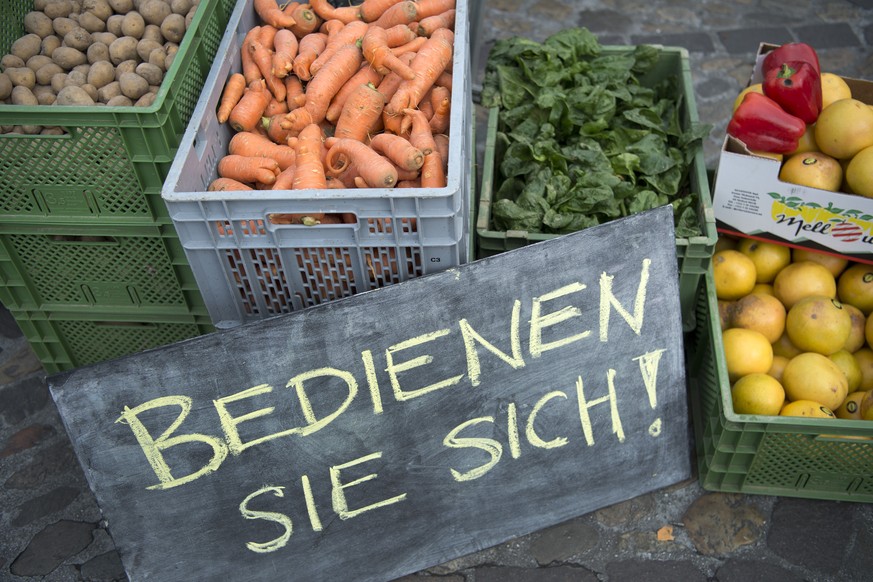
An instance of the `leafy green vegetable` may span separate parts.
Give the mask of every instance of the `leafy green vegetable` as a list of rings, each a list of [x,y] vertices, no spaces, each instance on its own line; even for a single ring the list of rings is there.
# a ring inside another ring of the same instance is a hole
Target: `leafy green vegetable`
[[[620,52],[603,50],[595,35],[584,27],[563,29],[541,43],[518,37],[498,41],[489,54],[481,95],[482,106],[499,108],[501,130],[497,134],[497,151],[501,153],[492,210],[495,229],[562,234],[667,204],[673,205],[677,238],[701,235],[697,214],[699,194],[690,191],[690,168],[712,126],[699,124],[683,129],[681,113],[685,104],[679,80],[672,75],[647,85],[642,80],[660,61],[661,49],[641,44]]]

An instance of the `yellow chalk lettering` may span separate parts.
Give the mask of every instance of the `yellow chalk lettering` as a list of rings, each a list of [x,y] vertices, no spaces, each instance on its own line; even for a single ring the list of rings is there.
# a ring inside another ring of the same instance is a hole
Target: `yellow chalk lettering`
[[[292,519],[283,513],[252,510],[248,508],[248,504],[255,498],[263,494],[270,493],[277,497],[284,497],[283,486],[265,486],[247,496],[239,505],[240,512],[244,518],[249,520],[260,519],[277,523],[284,527],[284,532],[281,536],[267,542],[246,542],[246,547],[256,553],[269,553],[280,549],[286,545],[292,534]]]
[[[310,482],[308,475],[304,474],[301,477],[301,483],[303,488],[305,501],[310,522],[313,531],[322,531],[323,527],[319,515],[318,515]]]
[[[576,292],[584,290],[587,286],[579,282],[570,284],[538,297],[534,297],[532,303],[532,311],[530,323],[530,336],[529,349],[532,357],[536,358],[541,356],[546,351],[558,348],[590,336],[590,330],[548,343],[543,343],[542,334],[544,328],[555,325],[571,318],[580,316],[581,312],[578,308],[568,306],[554,312],[543,315],[542,310],[543,303]]]
[[[517,459],[519,458],[521,454],[519,434],[518,429],[517,406],[514,402],[510,402],[507,409],[507,414],[508,438],[510,451],[512,458]]]
[[[459,482],[474,480],[484,475],[499,462],[502,455],[502,446],[500,442],[493,439],[483,438],[457,438],[458,434],[467,427],[485,422],[494,423],[494,418],[490,416],[476,418],[468,420],[459,425],[448,433],[443,441],[444,446],[458,449],[471,447],[481,449],[490,455],[491,459],[483,465],[463,473],[452,468],[450,471],[454,479]]]
[[[386,351],[387,366],[386,371],[389,376],[396,401],[406,401],[433,391],[458,384],[463,377],[463,374],[446,379],[415,390],[403,390],[400,385],[398,374],[433,362],[433,356],[427,355],[416,357],[405,362],[394,363],[394,354],[405,349],[416,347],[443,337],[450,333],[450,329],[444,329],[412,338],[389,347]]]
[[[608,329],[610,317],[610,305],[624,318],[636,335],[640,335],[644,317],[644,308],[651,259],[643,259],[638,287],[634,302],[633,315],[626,311],[612,292],[612,282],[614,277],[602,273],[600,279],[600,341],[605,343],[608,339]]]
[[[508,355],[483,338],[469,323],[467,319],[460,319],[459,325],[465,347],[467,363],[467,371],[472,386],[478,386],[480,382],[481,367],[479,358],[474,341],[480,344],[514,369],[518,369],[526,366],[522,355],[519,328],[521,302],[515,299],[511,315],[510,330],[510,344],[512,356]]]
[[[594,445],[594,441],[591,421],[589,413],[589,409],[608,400],[610,404],[613,432],[617,437],[619,442],[623,442],[625,437],[618,410],[616,394],[614,384],[614,379],[616,371],[610,368],[607,372],[608,395],[587,402],[584,394],[583,383],[581,376],[577,378],[576,386],[579,412],[583,430],[588,446]]]
[[[274,407],[263,408],[237,417],[232,416],[225,404],[271,392],[273,387],[268,384],[261,384],[232,395],[213,400],[220,422],[225,433],[231,454],[238,455],[244,450],[250,447],[293,431],[285,431],[269,435],[243,443],[236,426],[245,421],[272,414]]]
[[[657,392],[656,390],[658,367],[661,357],[666,350],[660,349],[642,355],[634,359],[638,362],[643,380],[648,396],[650,407],[654,409],[657,405]]]
[[[374,414],[381,414],[383,410],[381,395],[378,384],[378,380],[371,350],[364,350],[361,355],[365,370],[366,377],[373,405],[373,410]]]
[[[650,426],[648,431],[651,436],[656,437],[661,434],[662,426],[662,422],[661,418],[657,418]]]
[[[161,483],[146,488],[161,490],[179,486],[211,473],[218,469],[228,453],[227,445],[220,439],[212,436],[195,433],[178,435],[170,437],[186,419],[192,408],[192,398],[179,395],[162,397],[148,401],[132,409],[125,406],[121,416],[114,422],[127,424],[135,436],[149,463]],[[213,455],[208,463],[196,471],[180,478],[174,478],[161,452],[176,445],[200,442],[209,445],[213,451]],[[158,438],[154,439],[138,417],[142,412],[166,406],[179,406],[180,414]]]
[[[526,435],[529,442],[536,447],[546,449],[551,449],[567,445],[568,439],[564,437],[557,437],[550,441],[545,441],[539,437],[534,428],[536,417],[541,409],[548,401],[558,397],[567,399],[567,395],[563,392],[559,391],[554,391],[546,394],[539,399],[533,407],[526,423]]]
[[[347,483],[341,483],[341,473],[344,469],[382,457],[382,451],[372,453],[346,463],[330,467],[330,475],[332,483],[332,501],[334,510],[342,520],[352,518],[365,512],[402,501],[406,499],[406,493],[365,506],[355,510],[350,510],[344,491],[345,489],[376,478],[377,474],[373,473]]]
[[[346,371],[328,367],[324,367],[300,374],[290,379],[286,387],[294,387],[297,393],[303,413],[308,425],[299,429],[299,433],[304,436],[316,432],[329,424],[344,412],[355,398],[358,388],[357,382],[352,374]],[[341,379],[346,383],[348,390],[348,395],[342,404],[332,413],[320,419],[316,416],[303,384],[308,380],[325,376],[334,376]]]

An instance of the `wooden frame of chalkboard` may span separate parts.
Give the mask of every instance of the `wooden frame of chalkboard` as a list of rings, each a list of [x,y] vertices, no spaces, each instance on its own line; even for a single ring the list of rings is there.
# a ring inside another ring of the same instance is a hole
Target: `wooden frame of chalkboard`
[[[689,478],[691,453],[672,210],[667,206],[400,284],[50,377],[49,386],[130,579],[182,580],[390,580]]]

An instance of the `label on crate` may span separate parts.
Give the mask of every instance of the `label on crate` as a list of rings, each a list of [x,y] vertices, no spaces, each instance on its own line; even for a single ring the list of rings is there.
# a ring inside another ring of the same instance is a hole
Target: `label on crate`
[[[60,374],[49,378],[51,391],[131,580],[275,580],[281,571],[298,580],[390,580],[690,478],[690,440],[673,215],[668,206],[367,293]]]

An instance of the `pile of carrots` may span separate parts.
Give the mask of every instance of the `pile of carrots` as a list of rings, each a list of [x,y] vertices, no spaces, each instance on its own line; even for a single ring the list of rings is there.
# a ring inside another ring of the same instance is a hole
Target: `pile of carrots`
[[[353,188],[440,188],[446,186],[454,36],[455,0],[363,0],[360,4],[336,7],[324,0],[279,5],[276,0],[252,0],[260,23],[246,33],[241,46],[241,71],[232,73],[227,80],[217,108],[217,121],[230,124],[234,131],[227,153],[218,163],[218,177],[209,186],[210,191],[233,190]]]

